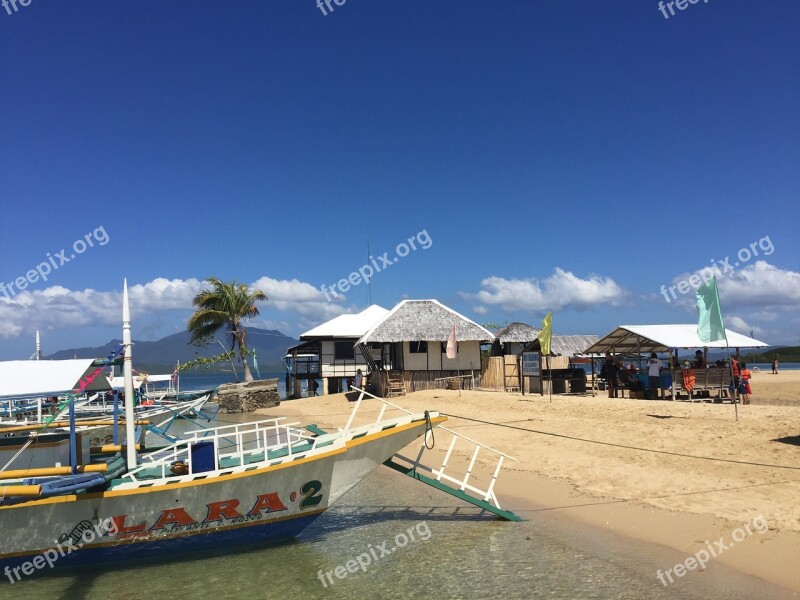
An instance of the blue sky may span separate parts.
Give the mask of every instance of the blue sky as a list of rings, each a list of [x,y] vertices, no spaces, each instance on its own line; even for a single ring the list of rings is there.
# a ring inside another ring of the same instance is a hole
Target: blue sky
[[[313,0],[59,3],[36,0],[1,11],[0,192],[3,219],[0,303],[0,359],[25,358],[33,352],[33,330],[42,329],[45,352],[119,338],[122,278],[131,284],[134,338],[155,339],[182,329],[203,279],[212,275],[256,285],[270,296],[255,324],[295,335],[336,314],[366,307],[368,287],[360,282],[329,302],[319,287],[348,277],[367,261],[367,248],[394,261],[398,244],[416,236],[431,240],[372,277],[372,300],[388,308],[403,298],[436,298],[479,322],[538,321],[553,309],[555,333],[606,333],[619,324],[693,322],[693,293],[667,290],[715,261],[727,326],[776,344],[800,343],[800,244],[797,233],[800,195],[800,5],[795,0],[698,2],[666,19],[653,1],[372,2],[349,0],[325,16]],[[47,280],[28,272],[53,258]]]

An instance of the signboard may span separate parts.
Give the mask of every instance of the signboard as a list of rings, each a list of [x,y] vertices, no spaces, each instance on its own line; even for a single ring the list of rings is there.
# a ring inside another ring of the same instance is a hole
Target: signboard
[[[522,376],[540,376],[540,361],[538,352],[524,352],[522,362]]]

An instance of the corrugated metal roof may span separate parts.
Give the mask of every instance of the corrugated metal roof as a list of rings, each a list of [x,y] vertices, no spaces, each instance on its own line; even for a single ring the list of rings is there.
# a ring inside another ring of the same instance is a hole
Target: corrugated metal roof
[[[599,337],[595,335],[551,335],[551,354],[555,355],[572,357],[573,356],[587,354],[587,349],[598,341]],[[539,341],[535,340],[524,351],[535,351],[539,349]]]
[[[551,353],[563,356],[572,356],[585,354],[588,348],[599,340],[599,336],[593,335],[553,335],[551,338]]]
[[[435,300],[404,300],[394,307],[391,312],[378,322],[357,341],[362,344],[371,342],[390,343],[406,341],[447,341],[453,326],[456,325],[456,336],[458,341],[491,341],[495,338],[488,330],[446,306]]]
[[[340,315],[300,335],[300,340],[306,340],[314,338],[359,338],[381,319],[389,314],[388,310],[378,305],[372,305],[362,312],[355,314],[346,314]]]
[[[635,352],[665,352],[672,348],[726,348],[725,340],[716,342],[702,342],[697,334],[697,324],[667,324],[665,325],[624,325],[619,327],[588,348],[586,352],[601,354],[611,350],[618,353]],[[733,348],[752,348],[769,347],[766,343],[760,341],[726,329],[729,346]]]

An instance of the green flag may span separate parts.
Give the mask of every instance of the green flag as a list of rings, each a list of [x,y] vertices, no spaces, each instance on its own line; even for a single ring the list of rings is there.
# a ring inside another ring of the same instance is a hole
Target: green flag
[[[551,337],[552,329],[552,312],[548,312],[541,324],[541,330],[537,337],[540,343],[541,354],[546,356],[550,354]]]
[[[726,336],[721,310],[716,279],[714,276],[711,281],[699,287],[696,292],[697,302],[697,306],[699,315],[697,331],[699,339],[704,342],[711,342],[725,340]]]

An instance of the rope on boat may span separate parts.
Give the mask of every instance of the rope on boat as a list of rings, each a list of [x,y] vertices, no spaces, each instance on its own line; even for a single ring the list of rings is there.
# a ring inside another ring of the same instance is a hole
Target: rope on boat
[[[433,431],[433,428],[429,411],[425,409],[424,414],[426,423],[426,427],[424,437],[424,442],[426,449],[431,450],[435,447],[435,439]],[[428,447],[428,433],[430,433],[431,441],[431,445]]]

